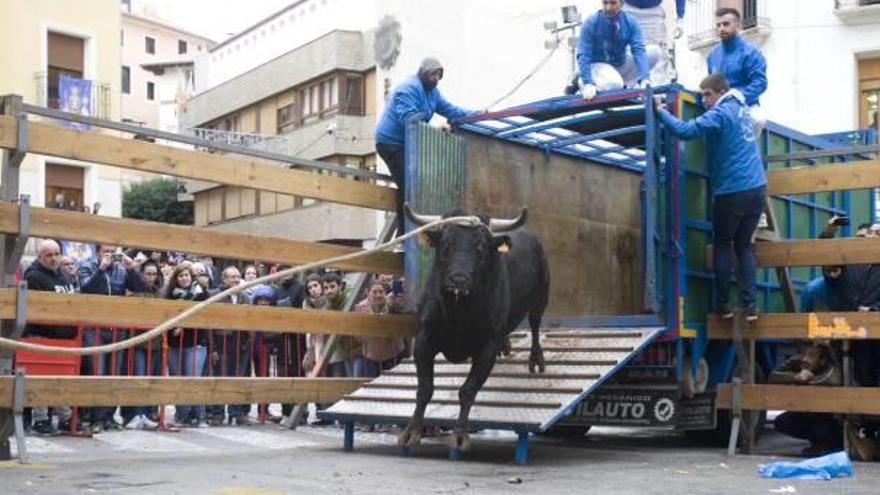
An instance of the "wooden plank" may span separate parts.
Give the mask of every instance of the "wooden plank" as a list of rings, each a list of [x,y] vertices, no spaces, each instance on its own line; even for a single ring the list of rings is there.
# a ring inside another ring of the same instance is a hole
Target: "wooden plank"
[[[823,331],[832,330],[831,335],[822,335],[813,331],[813,338],[852,339],[880,339],[880,313],[874,312],[849,312],[847,313],[814,313],[817,319],[817,324],[823,327]],[[743,327],[743,338],[760,340],[775,339],[806,339],[811,338],[810,325],[810,314],[804,313],[761,313],[756,323]],[[732,320],[722,320],[713,314],[708,317],[709,338],[719,340],[732,338]],[[845,326],[850,326],[850,333],[846,332]],[[858,330],[863,329],[863,333]]]
[[[184,321],[181,326],[189,328],[198,328],[295,333],[315,332],[329,334],[382,337],[391,337],[415,335],[417,325],[415,315],[376,315],[350,312],[307,310],[296,308],[285,308],[214,304]],[[27,320],[73,325],[150,328],[178,314],[195,303],[135,297],[118,297],[29,291],[27,299]],[[0,289],[0,319],[14,319],[15,289]]]
[[[375,209],[394,210],[396,194],[394,189],[373,184],[285,168],[278,164],[257,159],[215,154],[133,140],[95,131],[82,132],[47,123],[28,122],[28,151],[37,154],[74,159],[141,171],[201,180],[217,183],[301,196]],[[0,116],[0,147],[10,149],[15,146],[17,132],[14,117]]]
[[[781,410],[805,412],[819,412],[849,414],[876,414],[880,409],[880,388],[833,387],[787,385],[742,385],[742,408],[748,410]],[[732,384],[722,384],[718,386],[717,409],[731,409]]]
[[[870,188],[880,186],[880,159],[847,163],[774,169],[767,171],[768,193],[771,196]]]
[[[300,265],[360,251],[356,248],[224,232],[197,227],[181,226],[137,220],[115,218],[47,208],[31,208],[31,236],[92,242],[166,251],[182,251],[223,258],[276,262],[292,265]],[[333,265],[342,270],[403,274],[403,255],[387,252],[378,252],[365,257]],[[0,233],[18,234],[18,205],[0,202]]]
[[[194,378],[172,377],[101,377],[59,376],[27,376],[25,380],[25,406],[126,406],[172,404],[194,405],[201,404],[292,402],[333,402],[359,388],[366,379],[302,378]],[[12,404],[13,377],[0,377],[0,408],[10,408]]]
[[[869,263],[880,263],[880,241],[874,238],[852,238],[799,240],[755,243],[754,251],[758,267],[812,266],[833,265],[845,265]],[[713,256],[713,250],[712,245],[707,245],[706,252],[706,266],[711,269]]]

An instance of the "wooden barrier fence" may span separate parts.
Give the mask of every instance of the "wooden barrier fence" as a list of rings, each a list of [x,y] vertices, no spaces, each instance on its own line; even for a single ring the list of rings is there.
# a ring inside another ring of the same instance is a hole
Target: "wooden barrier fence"
[[[29,291],[19,305],[16,289],[9,287],[25,241],[31,237],[61,239],[166,251],[180,251],[226,259],[251,260],[300,265],[361,251],[356,248],[222,232],[203,228],[172,225],[34,207],[19,202],[19,168],[27,153],[77,160],[134,170],[303,197],[392,212],[396,201],[396,189],[367,181],[296,170],[259,157],[231,154],[220,154],[168,146],[126,138],[116,131],[134,132],[115,122],[91,122],[92,131],[73,130],[54,123],[30,121],[20,96],[4,96],[0,98],[0,150],[2,154],[2,187],[0,191],[0,258],[4,288],[0,288],[0,318],[4,337],[19,338],[25,321],[51,321],[59,324],[152,327],[183,311],[193,303],[132,297],[114,297]],[[0,350],[0,460],[10,457],[11,411],[12,406],[64,405],[99,406],[210,403],[330,402],[356,390],[364,380],[317,378],[328,356],[322,355],[308,378],[214,378],[62,376],[25,376],[23,403],[13,404],[15,378],[11,376],[12,353]],[[414,335],[417,323],[413,315],[370,315],[361,313],[215,304],[185,321],[186,327],[256,332],[309,333],[390,338]],[[343,271],[403,274],[402,254],[381,252],[331,266]],[[102,124],[113,132],[94,130]]]
[[[880,388],[834,387],[754,384],[754,371],[756,363],[754,343],[759,340],[782,339],[810,340],[821,338],[840,340],[865,339],[880,339],[880,313],[857,312],[853,313],[779,313],[761,314],[755,323],[747,324],[743,322],[739,329],[740,335],[735,335],[734,322],[711,316],[708,322],[708,338],[734,340],[737,344],[738,358],[748,360],[740,367],[742,384],[723,384],[718,387],[717,408],[734,410],[735,417],[748,410],[779,410],[849,414],[878,414],[880,410]],[[880,238],[849,238],[845,239],[819,239],[763,242],[754,244],[759,267],[777,267],[860,264],[880,263]],[[842,150],[840,155],[853,157],[857,162],[775,169],[767,171],[768,195],[785,195],[880,187],[880,159],[866,160],[864,155]],[[742,421],[747,435],[747,452],[753,447],[754,436],[747,421]],[[788,156],[774,157],[774,161],[803,158],[808,152],[799,152]],[[817,151],[817,156],[828,156],[829,151]],[[880,149],[874,145],[868,153],[877,153]],[[707,261],[711,261],[711,247],[707,251]],[[729,452],[733,451],[735,436],[729,447]],[[738,424],[731,432],[739,432]],[[847,357],[843,366],[849,365]]]

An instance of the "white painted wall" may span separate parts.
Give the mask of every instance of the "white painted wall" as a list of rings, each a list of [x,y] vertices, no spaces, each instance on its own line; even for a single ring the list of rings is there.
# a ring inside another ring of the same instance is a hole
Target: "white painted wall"
[[[857,57],[880,56],[880,23],[857,25],[845,25],[834,12],[834,0],[774,0],[766,2],[767,14],[772,25],[772,32],[760,46],[768,62],[769,88],[761,100],[769,119],[809,134],[832,132],[853,129],[858,125]],[[705,74],[705,51],[690,51],[685,37],[677,43],[678,67],[681,83],[694,89]]]
[[[375,25],[376,0],[309,0],[266,21],[259,26],[232,39],[209,53],[208,58],[197,63],[199,72],[196,82],[198,93],[220,84],[271,60],[327,33],[334,30],[350,30],[361,31],[369,29]]]

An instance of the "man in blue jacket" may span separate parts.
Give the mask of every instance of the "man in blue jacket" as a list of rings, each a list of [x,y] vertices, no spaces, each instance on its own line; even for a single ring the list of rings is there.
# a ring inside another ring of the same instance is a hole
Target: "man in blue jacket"
[[[582,23],[578,40],[577,57],[582,97],[588,100],[593,98],[599,90],[621,89],[625,86],[643,88],[649,85],[649,70],[660,58],[660,49],[655,46],[647,53],[641,28],[638,21],[634,16],[622,11],[623,0],[603,0],[603,9],[595,13]]]
[[[750,112],[759,129],[763,126],[764,116],[759,110],[759,97],[767,90],[767,63],[761,52],[745,41],[739,34],[741,23],[741,14],[734,8],[722,8],[716,11],[716,30],[721,42],[708,54],[707,65],[709,74],[723,74],[732,88],[738,90],[745,98],[746,104],[751,108]]]
[[[739,261],[737,278],[741,291],[740,303],[744,309],[748,322],[757,320],[756,299],[756,264],[751,244],[752,237],[764,208],[766,192],[766,179],[751,118],[743,95],[737,90],[732,90],[723,75],[713,73],[700,83],[702,102],[707,111],[696,119],[686,122],[673,117],[664,107],[659,97],[655,101],[658,118],[669,131],[680,139],[689,140],[701,137],[705,139],[713,198],[714,267],[716,284],[716,312],[723,318],[731,318],[733,314],[730,304],[730,279],[735,252]]]
[[[99,244],[96,248],[98,261],[86,260],[77,268],[81,293],[108,296],[124,296],[145,291],[145,285],[132,259],[118,252],[117,246]],[[104,376],[125,374],[127,361],[125,352],[117,352],[115,358],[115,368],[111,367],[113,360],[110,355],[87,356],[83,358],[83,374]],[[92,432],[97,433],[109,429],[118,429],[119,425],[113,420],[115,407],[99,407],[91,408],[90,417]],[[114,339],[114,332],[109,328],[91,329],[85,331],[83,338],[83,347],[112,343]],[[123,330],[115,332],[115,340],[124,340],[128,334]],[[123,416],[127,416],[130,410],[125,410]]]
[[[428,123],[436,113],[448,119],[453,119],[473,113],[450,103],[442,96],[437,88],[439,81],[443,78],[444,72],[442,64],[436,58],[426,58],[421,63],[417,74],[412,76],[396,87],[388,100],[375,132],[376,149],[378,154],[388,166],[398,189],[397,215],[399,232],[403,232],[403,205],[405,194],[405,178],[404,155],[405,125],[411,120],[419,120]]]

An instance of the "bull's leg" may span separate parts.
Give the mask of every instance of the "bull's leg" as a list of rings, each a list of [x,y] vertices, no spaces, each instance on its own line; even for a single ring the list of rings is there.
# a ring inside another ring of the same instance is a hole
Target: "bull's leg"
[[[541,346],[539,340],[539,331],[541,319],[541,315],[535,315],[529,314],[529,322],[531,329],[531,346],[528,364],[530,373],[534,373],[536,366],[540,372],[544,372],[546,366]]]
[[[485,383],[494,367],[499,346],[496,342],[490,341],[473,357],[470,371],[466,380],[459,391],[460,410],[453,435],[449,438],[450,442],[450,447],[465,450],[470,446],[469,431],[468,423],[470,411],[475,401],[477,393]]]
[[[398,436],[398,446],[414,447],[418,445],[422,435],[425,410],[433,395],[434,389],[434,361],[436,353],[422,333],[420,332],[415,341],[414,356],[417,372],[418,384],[415,410],[407,426]]]

